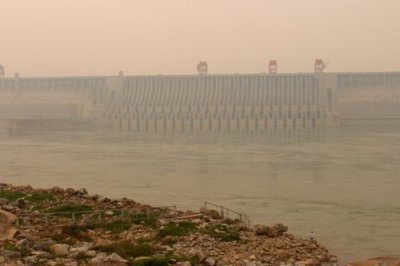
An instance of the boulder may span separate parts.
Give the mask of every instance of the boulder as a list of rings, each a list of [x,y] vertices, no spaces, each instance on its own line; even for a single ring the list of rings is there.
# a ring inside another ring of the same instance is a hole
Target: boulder
[[[57,257],[65,256],[69,254],[69,245],[65,244],[52,244],[49,249],[52,254]]]
[[[18,231],[16,227],[14,225],[17,219],[17,217],[13,214],[9,212],[2,210],[0,210],[0,241],[3,240],[7,240],[5,239],[11,240],[14,236],[17,231]]]
[[[206,259],[205,260],[203,264],[206,266],[214,266],[216,262],[215,261],[213,258],[210,257]]]
[[[255,233],[255,234],[260,236],[264,235],[267,236],[269,232],[270,228],[267,226],[263,226],[256,228]]]

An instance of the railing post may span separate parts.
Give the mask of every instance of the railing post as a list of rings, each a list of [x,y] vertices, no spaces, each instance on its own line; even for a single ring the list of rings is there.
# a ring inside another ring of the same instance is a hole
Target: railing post
[[[74,225],[75,223],[75,212],[72,212],[72,218]]]

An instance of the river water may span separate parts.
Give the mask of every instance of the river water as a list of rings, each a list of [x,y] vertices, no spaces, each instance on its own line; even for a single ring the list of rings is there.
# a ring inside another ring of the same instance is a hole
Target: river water
[[[156,205],[176,205],[180,208],[198,209],[204,201],[210,201],[248,214],[254,224],[260,223],[269,224],[280,222],[289,225],[289,231],[299,236],[307,237],[310,231],[314,231],[315,238],[344,260],[370,257],[380,255],[395,255],[400,253],[400,128],[337,128],[302,131],[280,131],[244,133],[143,133],[93,129],[47,130],[24,130],[16,132],[0,131],[0,181],[15,184],[30,184],[35,187],[87,187],[90,193],[97,193],[113,197],[129,197],[141,202]]]

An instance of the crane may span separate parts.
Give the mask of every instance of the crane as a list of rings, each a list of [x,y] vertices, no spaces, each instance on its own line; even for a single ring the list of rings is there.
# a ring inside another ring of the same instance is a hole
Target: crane
[[[314,64],[315,72],[316,73],[323,73],[327,66],[322,59],[316,59]]]
[[[276,74],[277,72],[278,65],[277,60],[270,60],[269,63],[269,73],[272,74]]]
[[[208,73],[208,65],[206,61],[200,61],[198,65],[197,66],[197,70],[198,74],[203,75],[209,74]]]

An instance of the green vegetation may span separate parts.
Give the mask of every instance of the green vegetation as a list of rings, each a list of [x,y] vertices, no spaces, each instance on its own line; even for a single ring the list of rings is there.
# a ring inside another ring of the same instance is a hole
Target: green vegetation
[[[148,259],[145,259],[134,262],[133,262],[129,265],[136,266],[168,266],[169,264],[169,259],[164,256],[154,256]]]
[[[31,255],[31,252],[26,248],[28,247],[22,246],[18,247],[14,244],[7,240],[6,239],[3,243],[3,246],[5,250],[16,251],[20,252],[21,256],[24,257]]]
[[[25,199],[32,203],[36,204],[40,204],[44,202],[51,201],[57,200],[55,199],[57,198],[53,195],[48,193],[34,193],[32,194],[26,195]]]
[[[133,213],[135,214],[130,214],[129,216],[133,223],[138,224],[146,224],[150,226],[154,226],[157,225],[158,217],[156,214],[152,213],[146,214],[148,213]]]
[[[76,213],[76,216],[79,216],[83,214],[82,212],[88,212],[93,211],[93,207],[88,205],[79,204],[75,204],[67,203],[69,204],[62,205],[52,208],[46,210],[45,212],[50,213],[60,213],[60,215],[70,217],[72,212]]]
[[[97,247],[97,250],[102,252],[111,253],[116,253],[120,255],[122,257],[126,259],[129,259],[133,257],[150,256],[154,253],[153,247],[148,243],[146,242],[140,242],[135,244],[129,241],[122,241],[124,242],[117,243],[111,244],[113,245],[101,246]]]
[[[217,224],[215,225],[209,225],[202,230],[203,233],[210,235],[219,240],[225,242],[240,241],[240,235],[237,229],[230,227],[227,226],[223,224]]]
[[[20,192],[4,191],[0,191],[0,198],[4,198],[8,200],[9,201],[16,201],[16,200],[25,196],[26,195]]]
[[[187,221],[181,221],[183,222],[175,223],[171,223],[165,226],[159,231],[158,235],[159,237],[172,236],[184,236],[192,232],[194,232],[198,230],[197,226],[193,222]]]
[[[132,223],[128,221],[121,220],[117,220],[110,223],[104,224],[98,224],[94,225],[94,228],[103,228],[107,231],[117,234],[127,230],[132,226]]]
[[[63,235],[65,241],[65,236],[68,236],[75,239],[83,241],[90,241],[91,239],[87,236],[85,235],[85,231],[86,233],[88,229],[93,229],[93,226],[91,225],[70,225],[62,228],[62,232],[61,239]],[[59,241],[61,241],[53,238],[57,236],[52,236],[53,240]]]

